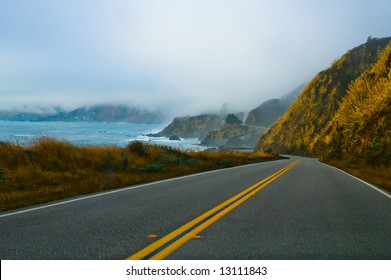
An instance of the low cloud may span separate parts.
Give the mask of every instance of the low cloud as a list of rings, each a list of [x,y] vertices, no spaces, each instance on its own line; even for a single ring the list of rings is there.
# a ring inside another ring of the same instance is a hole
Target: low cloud
[[[250,110],[269,98],[282,96],[298,85],[309,80],[348,50],[364,42],[369,35],[376,37],[390,36],[387,21],[391,4],[381,0],[368,1],[334,0],[319,3],[307,0],[297,1],[258,1],[254,0],[234,1],[182,1],[178,0],[160,1],[156,0],[124,1],[54,1],[36,0],[32,6],[28,0],[6,1],[0,4],[0,89],[1,109],[61,106],[65,108],[104,103],[116,103],[134,105],[151,109],[162,108],[175,114],[183,114],[219,110],[224,102],[236,110]]]

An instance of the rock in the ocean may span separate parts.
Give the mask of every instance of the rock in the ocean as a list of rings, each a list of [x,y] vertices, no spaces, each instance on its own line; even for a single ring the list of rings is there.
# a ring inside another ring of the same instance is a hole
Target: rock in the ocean
[[[181,139],[176,135],[171,135],[169,138],[169,140],[176,141],[174,140],[178,141],[181,141]]]

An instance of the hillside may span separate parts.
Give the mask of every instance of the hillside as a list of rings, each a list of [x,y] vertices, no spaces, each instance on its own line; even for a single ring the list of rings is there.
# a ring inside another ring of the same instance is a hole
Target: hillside
[[[163,136],[168,137],[174,135],[181,137],[194,138],[202,138],[210,131],[215,130],[224,126],[224,120],[226,116],[213,114],[203,114],[201,115],[195,116],[175,117],[171,123],[167,126],[160,132],[150,136],[156,136],[158,137]]]
[[[321,154],[324,160],[336,160],[345,159],[351,164],[367,164],[375,166],[389,166],[391,163],[391,42],[386,48],[375,65],[367,72],[363,74],[349,86],[346,95],[342,100],[337,112],[329,123],[314,140],[311,144],[310,149],[313,154]]]
[[[349,51],[339,59],[334,62],[330,68],[319,73],[304,89],[296,101],[290,108],[259,140],[256,150],[266,150],[278,153],[310,154],[310,146],[314,140],[328,124],[337,112],[340,103],[346,94],[349,84],[373,66],[377,59],[380,51],[382,51],[391,40],[391,38],[384,38],[382,39],[370,39],[364,44]]]
[[[201,142],[202,145],[209,146],[217,147],[222,146],[229,148],[253,148],[260,136],[264,130],[255,127],[251,127],[246,125],[241,125],[227,124],[221,129],[208,132],[204,138]]]
[[[78,108],[69,112],[64,113],[48,117],[42,118],[39,120],[52,121],[82,121],[91,122],[89,121],[98,122],[118,122],[141,123],[154,123],[158,124],[164,122],[165,118],[164,114],[160,112],[152,112],[142,109],[137,108],[118,105],[100,105],[102,106],[82,107]]]
[[[203,114],[195,116],[178,117],[174,118],[172,122],[159,133],[149,135],[160,137],[160,136],[169,137],[175,135],[181,137],[198,138],[202,140],[201,144],[205,146],[217,147],[220,146],[240,148],[254,148],[258,142],[259,138],[265,131],[265,126],[269,126],[288,110],[289,106],[294,102],[304,85],[302,85],[279,99],[270,99],[248,113],[244,125],[242,121],[246,115],[240,112],[233,114],[222,113],[218,114]],[[235,123],[226,122],[226,118],[231,115],[240,121]]]
[[[271,125],[276,121],[285,113],[286,113],[289,108],[292,104],[297,98],[299,94],[304,88],[304,84],[296,88],[286,95],[278,99],[272,99],[265,102],[256,108],[250,111],[245,121],[245,124],[254,126],[267,127]]]
[[[58,108],[52,108],[54,109],[50,112],[45,112],[45,110],[42,110],[42,112],[28,112],[12,110],[13,111],[0,111],[0,120],[15,121],[35,121],[56,115],[64,114],[66,112]]]
[[[216,147],[235,148],[253,148],[260,136],[264,131],[265,129],[260,128],[255,126],[243,125],[243,121],[238,117],[234,114],[228,114],[224,122],[224,126],[216,130],[209,131],[201,141],[201,145],[208,146]]]

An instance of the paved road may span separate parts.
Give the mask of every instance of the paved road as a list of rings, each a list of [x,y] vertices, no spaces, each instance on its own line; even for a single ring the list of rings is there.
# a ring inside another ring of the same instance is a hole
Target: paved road
[[[0,213],[0,259],[125,259],[148,246],[155,246],[154,250],[162,251],[182,240],[188,235],[199,236],[203,238],[186,240],[175,250],[167,254],[166,259],[391,259],[391,198],[352,177],[313,159],[292,157],[288,160],[282,160],[217,171],[134,187],[90,197],[80,197],[75,200],[66,200],[56,204],[48,204],[38,208],[30,208],[23,212]],[[173,237],[160,247],[154,244]],[[158,235],[158,239],[146,238],[152,234]],[[296,165],[288,166],[300,159]],[[188,221],[196,221],[190,226]]]

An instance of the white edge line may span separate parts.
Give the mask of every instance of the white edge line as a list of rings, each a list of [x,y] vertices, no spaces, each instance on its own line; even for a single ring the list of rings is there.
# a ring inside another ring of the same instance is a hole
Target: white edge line
[[[357,180],[361,182],[375,190],[381,193],[391,199],[391,195],[386,192],[382,190],[378,187],[367,182],[345,171],[331,165],[318,161],[320,163],[327,166],[335,169]]]
[[[100,193],[88,195],[82,197],[76,198],[71,198],[65,201],[59,202],[54,202],[47,205],[44,205],[27,209],[23,210],[15,210],[15,212],[8,213],[0,215],[0,218],[21,214],[25,213],[39,210],[53,207],[66,204],[89,199],[101,196],[108,195],[120,192],[146,187],[157,184],[162,183],[193,177],[212,173],[219,172],[226,170],[242,168],[248,166],[265,163],[271,161],[266,161],[264,162],[260,162],[251,164],[247,164],[234,167],[225,168],[208,171],[178,177],[147,183],[140,185],[126,187],[126,186],[119,189],[111,190]]]

